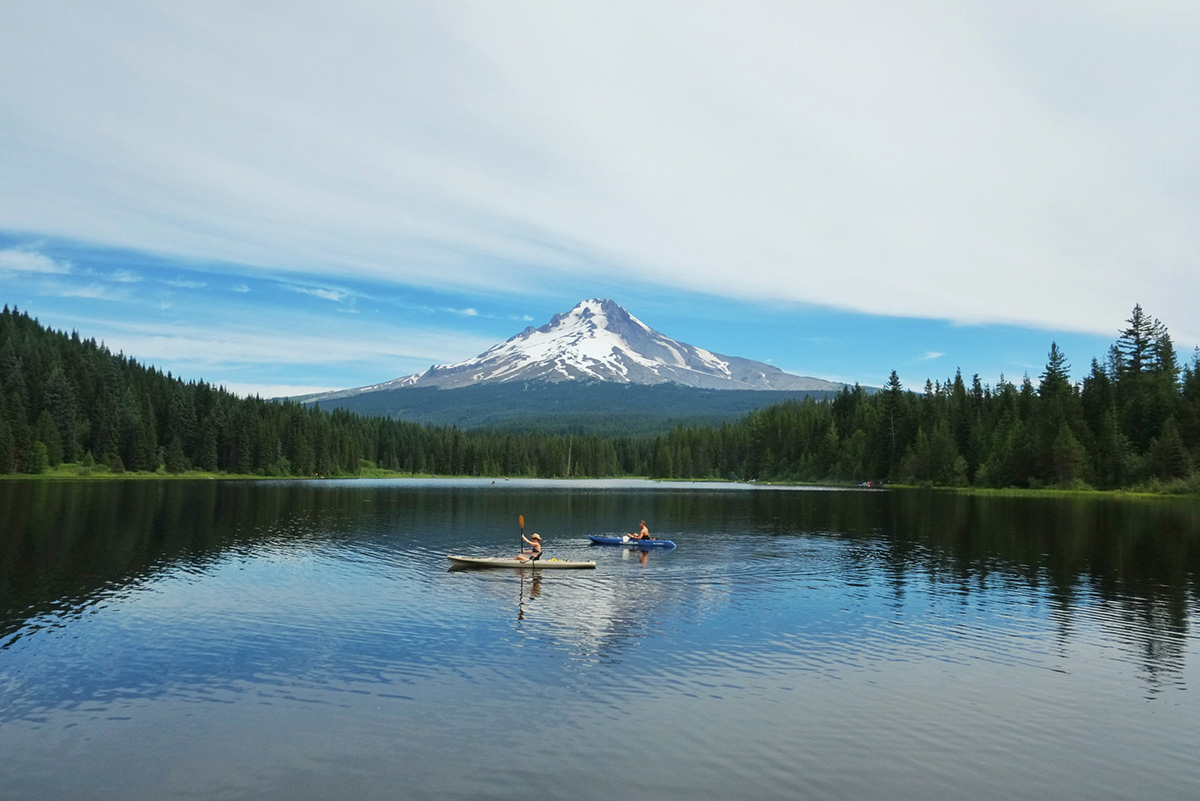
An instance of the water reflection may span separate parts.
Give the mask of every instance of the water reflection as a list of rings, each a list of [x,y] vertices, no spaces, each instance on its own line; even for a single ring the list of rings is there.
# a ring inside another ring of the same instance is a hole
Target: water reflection
[[[332,548],[340,559],[409,563],[415,558],[436,559],[453,548],[487,548],[517,544],[517,514],[527,514],[561,556],[579,554],[577,539],[588,532],[621,530],[621,521],[644,516],[693,555],[683,573],[671,570],[673,554],[618,548],[620,562],[666,569],[652,592],[702,591],[714,584],[713,565],[723,580],[738,576],[755,586],[796,570],[769,547],[772,538],[831,537],[844,543],[832,568],[847,587],[885,580],[895,609],[902,608],[913,580],[969,598],[1007,582],[1020,581],[1028,591],[1046,594],[1062,642],[1069,642],[1078,608],[1110,610],[1097,622],[1137,658],[1147,681],[1158,682],[1178,673],[1200,576],[1200,517],[1195,502],[988,498],[930,492],[879,493],[709,489],[699,484],[676,489],[531,483],[483,491],[453,483],[324,482],[260,483],[210,482],[4,483],[0,488],[0,648],[45,626],[60,625],[124,586],[152,584],[154,577],[177,569],[199,575],[230,554],[257,555]]]
[[[527,602],[532,603],[541,593],[541,586],[542,576],[539,574],[534,574],[528,577],[529,588],[527,597],[525,587],[527,578],[522,570],[519,577],[520,583],[520,592],[518,596],[517,615],[517,619],[521,621],[525,620],[525,606]]]
[[[357,797],[394,797],[399,786],[415,797],[526,797],[530,788],[499,789],[482,777],[454,772],[465,753],[477,764],[509,764],[503,747],[521,733],[555,745],[555,773],[581,799],[606,798],[634,786],[657,798],[813,796],[919,798],[933,794],[1031,798],[1068,773],[1083,797],[1118,797],[1132,784],[1165,798],[1200,780],[1195,754],[1174,745],[1193,741],[1196,705],[1184,691],[1196,674],[1200,510],[1195,502],[982,498],[940,493],[832,492],[618,482],[375,482],[2,482],[0,491],[0,743],[13,763],[7,790],[26,798],[84,797],[95,786],[120,787],[118,767],[134,761],[169,789],[207,795],[171,777],[203,762],[233,773],[205,779],[213,797],[293,797],[316,792],[282,782],[300,764],[321,766],[306,778],[332,791],[335,777]],[[596,571],[450,570],[445,553],[512,554],[519,543],[518,515],[543,535],[548,556],[595,560]],[[661,551],[593,546],[585,534],[623,531],[640,518],[680,547]],[[622,742],[650,736],[661,759],[636,763],[596,752],[596,742]],[[53,771],[52,755],[71,750],[78,771]],[[512,705],[556,712],[514,718]],[[1109,754],[1094,739],[1099,730],[1119,745]]]

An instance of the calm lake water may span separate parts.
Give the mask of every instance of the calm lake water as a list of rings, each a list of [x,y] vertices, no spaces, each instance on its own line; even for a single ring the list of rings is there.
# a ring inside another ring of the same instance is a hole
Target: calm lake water
[[[790,489],[619,481],[362,481],[314,482],[0,482],[0,799],[668,799],[1195,799],[1200,796],[1200,502],[977,498],[935,493]],[[544,537],[548,556],[596,560],[595,571],[450,571],[446,553],[512,554],[519,545],[518,515]],[[585,534],[627,532],[642,518],[676,550],[644,552],[588,544]]]

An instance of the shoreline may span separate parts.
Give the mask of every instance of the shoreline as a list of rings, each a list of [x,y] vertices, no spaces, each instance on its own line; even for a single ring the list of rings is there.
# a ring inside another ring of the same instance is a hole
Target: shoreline
[[[555,480],[578,481],[625,479],[640,479],[650,481],[694,483],[733,483],[764,487],[802,487],[847,490],[952,493],[970,496],[1050,498],[1183,498],[1200,499],[1200,481],[1163,485],[1156,488],[1125,488],[1106,490],[1087,488],[1013,488],[949,487],[890,484],[865,488],[853,483],[825,482],[758,481],[714,478],[677,478],[663,479],[644,476],[620,476],[590,477],[549,477]],[[0,474],[0,481],[44,481],[48,482],[83,481],[209,481],[291,481],[385,479],[479,479],[494,480],[544,478],[532,476],[488,476],[403,473],[378,469],[367,470],[357,474],[328,476],[319,475],[309,476],[242,474],[200,471],[186,471],[182,473],[154,472],[113,472],[103,467],[66,464],[38,474],[20,473]]]

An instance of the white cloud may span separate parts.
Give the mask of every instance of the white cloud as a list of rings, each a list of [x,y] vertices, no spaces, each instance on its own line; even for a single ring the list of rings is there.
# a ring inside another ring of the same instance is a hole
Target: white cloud
[[[253,327],[252,321],[227,320],[218,327],[201,332],[191,323],[168,324],[127,319],[119,321],[79,318],[68,321],[71,326],[90,330],[111,349],[136,354],[139,361],[160,366],[187,364],[214,383],[219,381],[219,371],[233,367],[269,365],[298,365],[311,368],[314,373],[325,372],[329,365],[352,363],[372,365],[373,372],[363,383],[378,383],[380,370],[396,364],[401,371],[395,377],[428,367],[431,358],[436,362],[456,362],[480,353],[496,343],[486,337],[420,328],[395,328],[356,323],[353,328],[336,329],[314,318],[297,315],[276,322],[274,330],[266,333]]]
[[[920,357],[920,361],[930,361],[938,359],[944,356],[946,354],[943,352],[931,351],[927,351]]]
[[[700,4],[681,14],[678,3],[444,4],[236,4],[167,5],[135,1],[125,4],[17,4],[4,8],[0,36],[0,105],[8,110],[0,159],[0,227],[173,255],[448,288],[503,286],[507,292],[540,294],[567,277],[613,286],[641,282],[763,301],[800,301],[874,313],[1023,324],[1106,333],[1139,301],[1185,342],[1200,341],[1200,325],[1188,298],[1200,297],[1200,150],[1200,47],[1200,6],[1047,2],[1035,13],[1020,5],[868,2]],[[345,296],[328,289],[309,293],[339,302]]]
[[[345,389],[345,387],[311,385],[307,384],[260,384],[235,382],[220,385],[226,390],[242,397],[248,397],[256,395],[262,398],[275,398],[290,397],[335,391]]]
[[[69,298],[123,302],[128,300],[128,295],[124,291],[114,289],[110,286],[95,283],[84,285],[75,285],[53,283],[44,285],[43,290],[46,294],[62,298]]]
[[[38,252],[15,249],[0,250],[0,272],[17,272],[51,274],[69,274],[72,266],[67,262],[57,261]]]
[[[348,293],[340,291],[327,289],[297,286],[288,286],[292,291],[335,302],[340,302],[348,297]]]
[[[168,286],[179,289],[200,289],[206,287],[206,282],[192,279],[186,279],[178,278],[169,280],[165,282]]]

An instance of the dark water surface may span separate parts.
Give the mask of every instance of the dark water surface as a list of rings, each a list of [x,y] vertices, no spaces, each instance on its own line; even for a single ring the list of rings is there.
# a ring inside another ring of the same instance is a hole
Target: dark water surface
[[[772,489],[699,483],[427,481],[0,483],[0,799],[196,799],[1195,799],[1200,797],[1200,602],[1200,502],[974,498],[939,493]],[[511,571],[449,571],[445,553],[515,553],[519,516],[545,537],[548,556],[597,560],[596,571],[553,571],[534,577]],[[588,544],[585,534],[627,532],[642,518],[679,548],[645,553]]]

